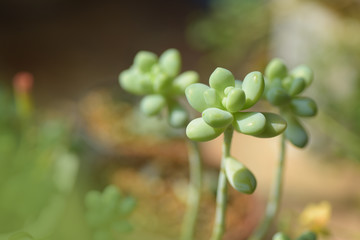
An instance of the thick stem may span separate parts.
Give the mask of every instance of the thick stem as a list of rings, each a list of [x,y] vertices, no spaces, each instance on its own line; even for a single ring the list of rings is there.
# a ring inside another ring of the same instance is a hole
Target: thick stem
[[[195,228],[197,220],[198,213],[200,202],[201,197],[202,179],[202,166],[200,152],[198,143],[193,141],[188,141],[187,145],[188,149],[188,154],[189,160],[190,182],[188,188],[187,208],[186,211],[182,227],[181,240],[192,240],[194,237]]]
[[[283,184],[284,167],[285,159],[285,155],[286,139],[285,134],[282,133],[280,154],[277,167],[276,174],[272,187],[267,205],[266,209],[265,216],[261,222],[258,227],[250,238],[250,240],[260,240],[264,239],[271,225],[276,217],[278,213],[281,200]]]
[[[211,240],[221,240],[225,230],[225,218],[226,214],[227,196],[227,181],[225,171],[225,159],[230,156],[230,150],[233,131],[232,125],[225,130],[224,135],[224,140],[223,144],[221,166],[219,175],[217,192],[216,203],[215,219],[212,236],[211,235]]]

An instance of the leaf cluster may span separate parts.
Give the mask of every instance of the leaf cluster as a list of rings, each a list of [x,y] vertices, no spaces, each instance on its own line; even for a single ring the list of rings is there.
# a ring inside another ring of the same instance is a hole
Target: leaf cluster
[[[217,137],[222,133],[231,125],[237,132],[258,137],[273,137],[284,131],[286,127],[286,122],[279,116],[273,113],[253,112],[240,112],[254,106],[260,99],[263,93],[265,84],[261,72],[251,72],[244,78],[243,82],[236,80],[231,72],[223,68],[217,68],[211,75],[209,79],[209,86],[199,83],[193,84],[187,87],[185,94],[191,106],[198,111],[202,113],[202,117],[192,120],[187,127],[186,133],[189,138],[196,141],[208,141]]]
[[[274,58],[267,66],[265,72],[265,78],[266,84],[264,96],[271,104],[279,108],[282,115],[288,124],[285,134],[286,138],[294,145],[300,148],[305,147],[308,141],[308,134],[298,119],[301,117],[311,117],[316,115],[317,111],[317,106],[314,100],[308,97],[299,96],[304,90],[310,86],[313,80],[313,72],[307,65],[300,65],[289,71],[283,61],[280,59]]]
[[[86,216],[87,222],[94,232],[93,239],[96,240],[107,240],[116,239],[120,235],[131,231],[133,227],[132,226],[128,219],[129,216],[134,209],[136,205],[135,199],[129,196],[123,196],[119,189],[113,185],[108,185],[103,192],[93,190],[87,193],[85,200],[85,204],[87,209]]]
[[[178,103],[177,98],[183,96],[187,86],[194,83],[198,82],[199,78],[198,74],[194,71],[187,71],[180,74],[181,64],[181,56],[177,49],[168,49],[158,57],[153,53],[146,51],[141,51],[135,56],[133,65],[128,69],[122,72],[119,77],[119,81],[122,88],[131,93],[145,96],[140,103],[140,108],[142,112],[149,116],[157,115],[166,107],[168,111],[168,120],[171,126],[176,127],[183,127],[187,124],[189,116],[183,106]]]

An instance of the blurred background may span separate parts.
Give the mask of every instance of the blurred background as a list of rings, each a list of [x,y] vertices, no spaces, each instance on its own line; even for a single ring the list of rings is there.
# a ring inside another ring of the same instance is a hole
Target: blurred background
[[[277,57],[284,59],[290,69],[304,63],[311,67],[316,75],[313,85],[304,95],[314,98],[319,108],[319,115],[304,122],[311,136],[307,148],[299,150],[289,145],[283,204],[277,228],[293,233],[302,227],[298,217],[307,204],[327,201],[331,206],[331,218],[319,214],[329,232],[320,239],[360,239],[360,0],[189,0],[175,1],[55,0],[1,0],[0,5],[0,178],[0,237],[7,240],[10,233],[24,228],[36,236],[53,236],[48,239],[89,239],[92,232],[86,222],[84,200],[89,190],[103,190],[106,185],[115,184],[121,189],[123,196],[133,196],[137,204],[132,213],[123,217],[130,221],[132,230],[120,231],[123,239],[177,239],[183,212],[186,189],[187,164],[184,142],[181,134],[168,128],[165,120],[155,118],[147,119],[138,112],[136,107],[137,99],[123,92],[118,83],[118,74],[130,66],[136,53],[142,49],[160,54],[168,48],[178,48],[182,54],[183,70],[198,70],[202,82],[206,82],[214,69],[219,66],[230,69],[240,81],[249,71],[263,71],[270,58]],[[243,229],[242,235],[233,230],[226,239],[244,239],[261,217],[264,210],[277,159],[279,139],[258,139],[247,136],[234,135],[233,154],[253,170],[258,180],[258,188],[253,196],[242,196],[229,207],[237,214],[230,215],[229,229]],[[210,193],[204,197],[203,213],[200,217],[201,227],[197,239],[206,239],[212,223],[212,207],[217,168],[220,160],[221,138],[201,145],[206,168],[205,187]],[[264,104],[258,107],[274,111]],[[247,206],[247,210],[242,209],[237,206]]]

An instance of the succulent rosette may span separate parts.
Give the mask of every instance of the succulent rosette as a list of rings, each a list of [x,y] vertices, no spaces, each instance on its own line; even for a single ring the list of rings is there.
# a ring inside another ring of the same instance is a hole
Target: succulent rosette
[[[129,215],[131,214],[135,207],[136,203],[135,199],[129,196],[125,197],[116,186],[112,185],[108,185],[103,192],[100,192],[93,190],[87,193],[85,201],[86,207],[87,208],[86,217],[87,222],[94,232],[93,240],[107,240],[118,239],[119,235],[126,233],[132,230],[132,226],[128,219]]]
[[[185,89],[185,94],[190,105],[196,110],[202,113],[202,116],[191,121],[186,128],[186,134],[191,140],[198,141],[208,141],[217,137],[230,127],[236,131],[248,135],[265,138],[277,136],[285,130],[286,126],[286,122],[278,114],[259,112],[241,112],[256,104],[263,94],[265,84],[261,72],[252,72],[247,75],[242,82],[235,79],[231,72],[223,68],[217,68],[211,75],[209,79],[209,86],[201,83],[196,83],[189,86]],[[231,156],[227,156],[225,160],[225,170],[227,178],[231,185],[237,190],[250,195],[256,188],[256,180],[252,173],[241,163]]]
[[[264,97],[273,105],[278,107],[282,116],[284,117],[287,122],[288,126],[285,132],[286,138],[294,145],[300,148],[305,147],[308,141],[308,134],[299,120],[299,117],[311,117],[316,115],[317,111],[317,106],[314,100],[308,97],[299,96],[306,88],[310,86],[313,80],[313,72],[307,65],[300,65],[289,71],[282,60],[275,58],[267,66],[265,72],[265,82],[266,84]]]
[[[244,78],[243,82],[236,80],[231,72],[223,68],[217,68],[211,75],[209,79],[209,86],[199,83],[193,84],[186,88],[185,94],[191,106],[196,110],[202,113],[202,117],[193,120],[187,125],[186,133],[189,138],[196,141],[208,141],[217,137],[227,129],[231,124],[237,132],[258,137],[273,137],[278,135],[284,131],[286,127],[286,123],[278,114],[259,112],[241,112],[256,104],[263,94],[264,88],[264,80],[261,72],[251,72]]]
[[[194,83],[198,82],[199,78],[198,74],[194,71],[187,71],[180,74],[181,64],[181,56],[177,49],[168,49],[159,57],[154,53],[146,51],[139,51],[135,57],[133,65],[128,69],[122,72],[119,77],[119,81],[122,88],[131,93],[137,95],[141,95],[145,96],[140,103],[140,108],[143,113],[149,116],[157,115],[167,107],[168,112],[168,120],[171,126],[176,127],[184,127],[188,122],[189,116],[184,107],[180,105],[176,99],[184,95],[186,87]]]

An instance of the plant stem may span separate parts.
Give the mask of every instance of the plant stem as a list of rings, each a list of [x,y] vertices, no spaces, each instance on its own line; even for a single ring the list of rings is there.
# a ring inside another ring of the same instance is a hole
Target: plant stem
[[[272,187],[267,205],[266,209],[265,216],[253,234],[249,239],[252,240],[260,240],[264,239],[271,225],[276,217],[278,213],[281,200],[283,184],[284,166],[285,161],[285,157],[286,139],[285,134],[282,134],[281,143],[280,154],[277,167],[276,174]]]
[[[202,180],[202,166],[200,152],[198,143],[193,141],[188,141],[187,143],[189,162],[190,181],[188,189],[187,207],[183,223],[182,225],[181,240],[192,240],[194,237],[195,228],[197,220],[201,196]]]
[[[221,240],[225,230],[225,218],[226,214],[227,196],[227,181],[225,171],[225,159],[230,156],[230,150],[233,131],[232,125],[225,130],[224,135],[224,140],[223,144],[221,166],[219,174],[216,202],[215,220],[211,240]]]

